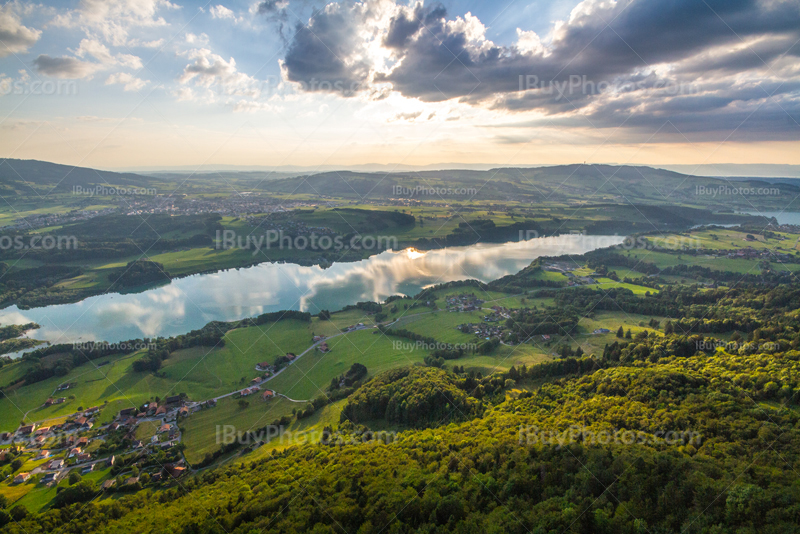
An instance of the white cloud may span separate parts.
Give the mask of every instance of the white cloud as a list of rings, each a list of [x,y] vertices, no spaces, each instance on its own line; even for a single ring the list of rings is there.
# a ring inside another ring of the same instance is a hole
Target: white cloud
[[[101,63],[108,65],[111,65],[115,63],[115,59],[107,47],[95,39],[83,39],[80,43],[76,55],[82,58],[86,57],[88,55],[93,57]]]
[[[207,49],[196,49],[189,52],[189,59],[194,61],[184,68],[184,72],[178,79],[179,83],[185,85],[193,84],[197,87],[224,95],[233,96],[246,96],[252,98],[257,98],[261,95],[260,82],[256,79],[237,70],[234,57],[227,61],[223,58]]]
[[[192,101],[196,99],[196,96],[193,90],[189,87],[179,87],[173,94],[178,101]]]
[[[115,46],[123,46],[128,42],[130,31],[135,28],[146,27],[156,27],[169,25],[159,13],[162,10],[173,10],[181,7],[166,0],[81,0],[79,7],[55,18],[53,24],[65,27],[78,27],[98,33],[109,43]]]
[[[125,91],[137,91],[141,89],[149,83],[149,81],[138,78],[128,73],[117,73],[113,74],[105,81],[105,85],[122,84]]]
[[[24,26],[15,10],[16,4],[10,3],[0,7],[0,58],[13,54],[21,53],[25,52],[38,41],[41,35],[41,31]]]
[[[209,38],[207,34],[203,33],[197,35],[190,32],[185,33],[185,39],[188,44],[199,45],[204,45],[209,42]]]
[[[121,53],[115,55],[110,52],[108,48],[99,41],[95,39],[83,39],[80,44],[78,50],[74,53],[79,57],[83,58],[88,55],[93,57],[106,67],[120,66],[132,69],[140,69],[144,66],[140,58],[134,55]]]
[[[147,41],[139,39],[131,39],[126,46],[131,47],[154,48],[159,48],[163,46],[167,41],[163,38],[160,39]]]
[[[234,19],[236,18],[232,10],[222,5],[217,5],[210,8],[210,12],[213,18],[220,19]]]
[[[209,12],[214,19],[227,20],[231,21],[238,25],[248,25],[251,19],[244,16],[238,16],[230,9],[222,5],[217,5],[210,8]],[[253,9],[257,13],[257,4],[251,7],[250,17],[254,16]]]

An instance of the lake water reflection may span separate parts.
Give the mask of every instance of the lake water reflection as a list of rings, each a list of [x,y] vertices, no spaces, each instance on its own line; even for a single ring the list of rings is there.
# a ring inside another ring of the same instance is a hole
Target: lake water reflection
[[[424,252],[414,250],[388,251],[358,262],[334,264],[328,268],[290,264],[265,263],[256,266],[176,279],[167,285],[132,294],[108,294],[89,298],[77,303],[22,310],[14,306],[0,310],[0,323],[5,324],[36,322],[43,327],[30,333],[30,337],[61,343],[98,340],[113,342],[145,337],[172,336],[200,328],[212,320],[229,321],[285,309],[293,309],[317,313],[322,309],[337,310],[360,301],[379,301],[396,294],[414,295],[426,287],[455,280],[476,279],[487,282],[521,270],[538,257],[582,253],[623,242],[623,236],[563,235],[502,244],[482,244]]]

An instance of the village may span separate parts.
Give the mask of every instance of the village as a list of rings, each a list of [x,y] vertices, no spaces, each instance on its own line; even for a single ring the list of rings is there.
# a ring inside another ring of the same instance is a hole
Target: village
[[[471,294],[468,295],[465,294],[461,295],[448,297],[446,303],[448,311],[455,312],[463,312],[479,310],[484,301]]]
[[[96,406],[67,416],[63,422],[50,425],[32,423],[20,427],[14,432],[0,434],[0,444],[9,445],[0,451],[0,463],[9,461],[15,470],[24,465],[23,457],[40,464],[28,471],[14,473],[13,484],[27,483],[32,477],[37,477],[40,484],[51,487],[67,476],[88,475],[100,467],[109,468],[113,476],[102,483],[102,489],[109,490],[118,485],[140,489],[143,482],[152,483],[180,477],[186,470],[179,445],[181,436],[176,420],[189,416],[191,408],[182,396],[169,396],[161,404],[157,401],[121,410],[112,422],[101,425],[96,421],[102,407]],[[146,442],[136,437],[143,434],[152,435]]]
[[[258,394],[263,401],[269,401],[278,395],[274,390],[264,388],[265,383],[279,374],[301,356],[312,350],[326,353],[331,351],[325,336],[313,336],[311,347],[301,354],[287,353],[278,357],[272,362],[266,361],[256,364],[255,370],[258,374],[245,387],[205,401],[195,402],[181,395],[175,395],[120,410],[112,422],[100,425],[97,418],[101,411],[100,405],[68,415],[62,422],[50,424],[46,421],[22,425],[14,432],[0,433],[0,463],[10,463],[14,472],[28,461],[41,462],[34,469],[14,473],[12,484],[25,484],[33,477],[38,477],[38,483],[49,487],[57,485],[64,477],[76,473],[82,476],[92,473],[99,466],[110,468],[114,477],[103,481],[100,488],[110,491],[120,488],[142,489],[143,485],[160,483],[183,476],[187,465],[182,453],[181,434],[177,422],[200,410],[215,408],[219,399],[229,397],[242,399]],[[44,407],[64,403],[67,398],[51,396],[44,401]],[[363,322],[345,327],[341,334],[368,328]],[[56,392],[68,390],[71,384],[65,383],[56,388]]]

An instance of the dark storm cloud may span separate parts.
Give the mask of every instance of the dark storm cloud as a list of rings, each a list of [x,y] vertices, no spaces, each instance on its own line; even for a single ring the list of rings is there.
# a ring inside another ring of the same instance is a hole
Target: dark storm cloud
[[[258,13],[267,15],[272,14],[284,12],[286,4],[285,0],[268,0],[263,2],[258,5]]]
[[[797,35],[790,34],[785,36],[771,36],[742,48],[726,50],[718,54],[702,53],[681,63],[676,69],[677,74],[697,74],[722,72],[732,73],[750,70],[767,69],[773,61],[782,59],[796,63],[796,59],[800,54],[800,42]]]
[[[336,80],[368,90],[375,83],[390,84],[392,91],[430,103],[454,99],[471,105],[512,112],[538,110],[550,116],[550,124],[609,127],[624,125],[625,129],[656,130],[670,120],[673,129],[690,132],[728,132],[740,136],[760,131],[767,138],[796,138],[800,132],[795,121],[800,114],[797,64],[800,54],[800,0],[586,0],[578,4],[567,21],[557,26],[540,46],[529,35],[512,46],[498,46],[483,37],[481,24],[473,17],[456,17],[448,20],[446,11],[440,4],[396,7],[379,41],[395,61],[389,65],[372,65],[355,52],[362,43],[363,12],[336,3],[312,18],[307,26],[300,26],[286,56],[285,69],[289,80],[307,82],[313,78]]]
[[[276,26],[277,32],[284,44],[288,44],[288,39],[285,33],[289,15],[287,10],[288,6],[288,1],[284,0],[266,0],[258,4],[257,13],[268,21]]]
[[[514,47],[493,47],[479,51],[471,45],[465,32],[439,20],[431,24],[405,47],[400,66],[382,79],[390,82],[402,94],[428,101],[439,101],[457,97],[487,97],[495,94],[519,91],[519,76],[535,76],[538,81],[554,82],[568,80],[573,76],[585,76],[591,81],[610,80],[653,65],[684,60],[713,47],[741,43],[742,39],[758,35],[782,38],[788,43],[782,51],[776,45],[761,61],[752,53],[741,52],[750,64],[761,65],[785,52],[800,35],[800,3],[793,1],[774,2],[770,4],[755,0],[710,0],[706,3],[695,0],[631,0],[614,3],[584,2],[586,6],[593,5],[556,32],[548,55],[525,53]],[[705,63],[714,65],[718,60],[710,55],[705,62],[698,57],[694,68],[703,71]]]
[[[515,128],[540,130],[547,127],[566,128],[625,129],[611,133],[617,140],[646,138],[652,141],[702,142],[711,141],[760,141],[794,139],[800,137],[800,101],[796,98],[800,90],[800,81],[783,82],[751,83],[735,87],[723,84],[702,87],[696,95],[681,95],[668,98],[643,98],[641,94],[631,93],[597,102],[581,114],[557,115],[531,121],[491,125],[498,128]]]
[[[336,4],[332,4],[312,17],[308,25],[298,25],[285,57],[284,64],[287,79],[301,84],[305,91],[316,92],[334,92],[347,96],[351,95],[367,82],[370,69],[368,64],[363,60],[350,60],[351,56],[357,51],[360,44],[353,38],[358,29],[357,22],[346,9]]]
[[[422,28],[435,23],[446,17],[446,9],[440,4],[427,8],[420,4],[415,7],[411,16],[404,11],[393,17],[387,34],[383,42],[384,46],[393,49],[401,49],[405,47],[410,37],[414,35]]]

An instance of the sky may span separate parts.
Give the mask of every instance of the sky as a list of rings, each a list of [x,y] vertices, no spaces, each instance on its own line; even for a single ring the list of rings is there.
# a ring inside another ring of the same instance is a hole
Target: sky
[[[35,3],[16,0],[0,4],[0,157],[42,160],[107,169],[208,165],[327,166],[382,164],[490,163],[506,166],[586,162],[673,165],[728,163],[800,163],[800,0],[551,0],[416,2],[380,0],[330,2],[311,0],[76,0]]]

